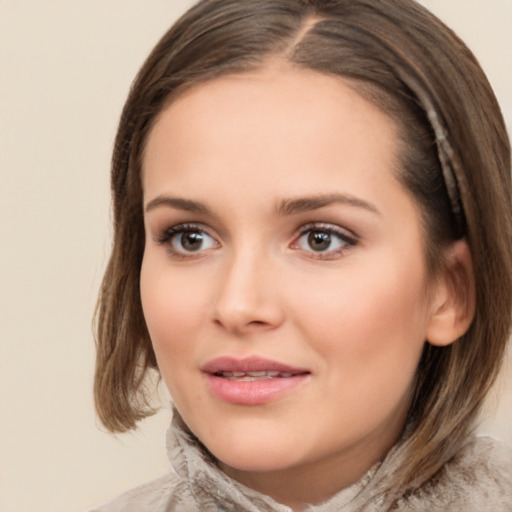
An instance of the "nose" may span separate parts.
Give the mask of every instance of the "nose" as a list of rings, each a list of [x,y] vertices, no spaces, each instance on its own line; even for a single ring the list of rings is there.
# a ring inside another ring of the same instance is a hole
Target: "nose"
[[[276,270],[272,264],[271,259],[253,250],[247,249],[233,255],[224,264],[224,269],[220,273],[217,293],[215,298],[213,316],[214,322],[228,331],[237,335],[242,335],[257,331],[276,329],[284,320],[284,311],[282,302],[279,297]]]

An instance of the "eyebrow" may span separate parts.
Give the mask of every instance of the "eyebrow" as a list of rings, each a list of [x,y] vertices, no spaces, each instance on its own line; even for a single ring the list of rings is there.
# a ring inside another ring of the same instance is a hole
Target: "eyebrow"
[[[285,199],[279,202],[275,212],[280,216],[286,216],[316,210],[334,204],[341,204],[364,209],[375,214],[380,214],[375,206],[368,202],[351,195],[335,193],[335,194],[318,195],[293,199]],[[204,204],[193,200],[162,195],[155,198],[148,203],[145,208],[146,213],[159,207],[166,207],[201,214],[212,215],[211,210]]]
[[[283,216],[306,212],[322,208],[334,204],[341,204],[364,209],[370,212],[381,215],[374,205],[357,197],[347,194],[333,193],[335,194],[318,195],[293,199],[286,199],[280,202],[277,208],[277,213]]]
[[[194,213],[209,214],[212,212],[202,203],[187,199],[167,196],[158,196],[147,204],[144,211],[148,212],[159,207],[167,207],[186,211]]]

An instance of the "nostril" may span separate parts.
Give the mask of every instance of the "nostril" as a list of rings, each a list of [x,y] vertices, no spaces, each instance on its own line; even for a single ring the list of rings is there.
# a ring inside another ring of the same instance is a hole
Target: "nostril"
[[[258,332],[262,332],[267,330],[271,330],[281,324],[279,321],[275,321],[263,319],[256,319],[252,320],[247,318],[228,316],[218,316],[213,319],[214,325],[224,330],[232,333],[238,336]]]
[[[282,304],[275,294],[261,283],[261,286],[257,287],[251,282],[241,281],[240,273],[237,280],[234,275],[225,282],[214,302],[211,317],[215,324],[229,331],[241,334],[247,331],[256,330],[260,331],[276,327],[282,323],[283,315]]]

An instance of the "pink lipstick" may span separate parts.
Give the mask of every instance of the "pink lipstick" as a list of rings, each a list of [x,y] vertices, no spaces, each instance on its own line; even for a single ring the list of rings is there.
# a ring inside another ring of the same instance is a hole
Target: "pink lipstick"
[[[304,382],[311,373],[306,369],[293,367],[279,362],[254,356],[241,359],[229,357],[220,357],[208,362],[202,369],[206,376],[209,389],[213,395],[222,400],[229,403],[247,405],[257,405],[267,403],[285,394]]]

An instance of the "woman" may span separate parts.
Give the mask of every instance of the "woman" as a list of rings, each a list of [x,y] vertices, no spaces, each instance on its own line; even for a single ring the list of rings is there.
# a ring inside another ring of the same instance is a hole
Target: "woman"
[[[510,149],[500,111],[489,85],[473,56],[458,38],[427,11],[411,0],[256,0],[204,0],[187,12],[155,47],[135,81],[121,118],[113,159],[114,245],[99,301],[96,401],[101,421],[112,431],[128,430],[148,413],[144,379],[153,367],[162,376],[173,398],[175,415],[168,439],[173,474],[127,493],[97,510],[510,510],[512,501],[512,455],[504,445],[471,436],[474,420],[502,362],[510,326],[512,278],[511,264]]]

